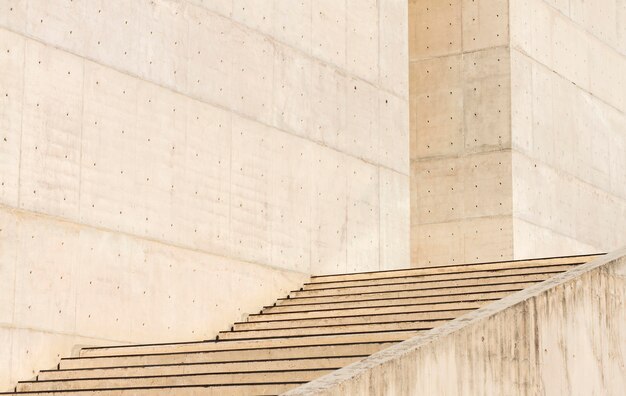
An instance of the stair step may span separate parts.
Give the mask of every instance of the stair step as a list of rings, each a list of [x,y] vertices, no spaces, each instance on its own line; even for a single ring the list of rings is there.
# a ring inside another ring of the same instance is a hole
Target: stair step
[[[411,276],[389,277],[374,278],[361,280],[349,280],[330,282],[317,282],[305,283],[304,290],[311,290],[337,288],[360,287],[424,282],[436,282],[460,280],[472,279],[499,278],[507,276],[515,276],[535,274],[551,274],[563,272],[573,268],[576,264],[569,264],[565,265],[533,266],[528,267],[511,269],[496,269],[488,271],[470,271],[462,273],[442,274],[415,275]]]
[[[290,293],[290,298],[307,297],[311,297],[334,296],[352,294],[369,294],[385,292],[394,292],[412,290],[446,290],[453,293],[455,288],[475,286],[498,285],[526,282],[539,282],[547,279],[555,274],[546,274],[516,275],[499,278],[488,278],[433,282],[414,282],[403,284],[384,285],[374,286],[324,289],[310,290],[294,291]]]
[[[380,323],[393,323],[411,321],[444,320],[450,320],[469,312],[474,309],[424,312],[394,313],[385,313],[365,315],[359,315],[324,318],[305,318],[280,320],[247,322],[235,323],[233,327],[235,331],[257,330],[278,329],[284,329],[305,327],[318,328],[328,326],[353,325]]]
[[[396,290],[392,291],[338,295],[316,296],[301,296],[281,299],[277,300],[277,306],[290,305],[306,303],[319,303],[348,302],[394,298],[419,297],[428,297],[455,296],[480,293],[500,291],[509,291],[513,290],[518,291],[531,286],[539,282],[538,280],[533,282],[520,282],[503,284],[472,286],[463,286],[455,288],[405,290],[401,291]]]
[[[257,340],[226,340],[179,344],[171,344],[136,346],[122,346],[116,347],[83,349],[80,353],[80,357],[128,355],[193,352],[244,349],[252,349],[293,346],[331,345],[346,343],[393,341],[401,341],[417,334],[416,332],[392,333],[352,334],[324,336],[312,336],[296,338],[273,338]]]
[[[320,275],[312,277],[312,283],[323,282],[331,282],[346,280],[358,280],[387,277],[392,277],[450,273],[463,273],[468,271],[481,270],[520,268],[528,267],[529,265],[536,266],[560,264],[582,264],[602,255],[594,254],[592,255],[585,255],[565,257],[559,257],[539,259],[519,260],[483,263],[440,266],[383,271],[354,273],[348,274]]]
[[[128,355],[97,357],[63,358],[60,362],[60,369],[93,368],[129,366],[159,365],[189,363],[240,362],[273,359],[328,357],[350,355],[365,355],[373,353],[383,348],[394,344],[394,342],[373,342],[371,343],[360,343],[316,346],[280,347],[269,348],[230,350],[224,351],[209,351],[136,355]]]
[[[387,307],[409,305],[435,309],[437,306],[459,302],[475,302],[496,300],[523,289],[516,288],[511,290],[501,291],[485,292],[438,296],[387,298],[369,299],[353,301],[314,303],[296,303],[299,301],[308,301],[294,299],[295,304],[289,304],[285,303],[280,305],[266,307],[262,313],[271,313],[310,312],[347,309],[370,308]]]
[[[97,378],[109,378],[143,376],[176,375],[188,374],[209,373],[247,372],[258,371],[281,370],[298,370],[316,368],[323,368],[342,367],[362,359],[368,355],[357,355],[353,356],[349,356],[292,359],[262,360],[243,362],[221,363],[202,363],[120,367],[81,369],[57,370],[46,370],[39,373],[38,380],[42,381],[51,380]]]
[[[30,381],[18,382],[17,391],[22,392],[45,391],[56,390],[117,389],[154,386],[201,385],[230,384],[239,384],[254,383],[258,384],[269,383],[280,383],[285,381],[296,382],[307,382],[331,372],[339,367],[334,368],[295,370],[237,373],[208,373],[165,376],[134,377],[103,379],[87,379],[44,381]]]
[[[45,391],[23,392],[17,393],[20,394],[38,396],[133,396],[170,396],[175,392],[176,396],[225,396],[276,395],[281,394],[304,383],[305,382],[284,382],[286,383],[264,384],[240,384],[186,385],[181,386],[130,388],[120,389],[105,389],[96,391],[92,390],[58,391]],[[0,395],[5,394],[16,394],[14,393],[0,393]]]
[[[449,320],[435,320],[431,321],[415,321],[365,324],[312,327],[275,329],[259,330],[247,330],[226,332],[220,333],[220,338],[225,339],[254,339],[276,337],[299,337],[311,335],[321,335],[342,334],[361,333],[394,332],[411,330],[415,331],[428,330],[447,322]]]
[[[431,313],[444,311],[461,310],[474,310],[497,299],[490,300],[450,303],[422,305],[412,305],[408,304],[382,307],[364,308],[353,308],[335,309],[288,312],[265,312],[262,314],[251,315],[247,318],[249,323],[268,321],[293,320],[297,320],[319,318],[334,318],[352,316],[379,315],[407,313]]]

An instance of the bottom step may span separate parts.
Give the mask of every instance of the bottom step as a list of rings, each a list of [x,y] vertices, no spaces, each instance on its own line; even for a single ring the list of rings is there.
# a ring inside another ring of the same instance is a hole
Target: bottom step
[[[265,395],[278,395],[303,384],[303,382],[289,382],[285,383],[259,384],[217,385],[174,386],[170,387],[153,387],[135,388],[91,390],[69,391],[52,391],[9,393],[0,393],[9,395],[74,396],[170,396],[175,393],[178,396],[221,396],[225,395],[234,396]]]

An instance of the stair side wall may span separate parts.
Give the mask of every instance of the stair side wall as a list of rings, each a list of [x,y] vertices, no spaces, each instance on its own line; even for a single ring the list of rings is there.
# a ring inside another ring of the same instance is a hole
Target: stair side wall
[[[539,394],[621,394],[626,384],[626,312],[624,305],[626,298],[626,248],[597,259],[542,283],[508,297],[421,336],[404,342],[285,394],[288,395],[361,395],[365,394],[388,395],[442,394],[474,395],[479,394],[507,394],[516,395]]]

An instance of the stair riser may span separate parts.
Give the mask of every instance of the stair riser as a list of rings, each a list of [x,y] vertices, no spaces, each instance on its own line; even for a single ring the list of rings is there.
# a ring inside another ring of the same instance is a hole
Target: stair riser
[[[277,347],[322,345],[363,342],[386,341],[398,341],[415,335],[418,333],[412,332],[407,334],[401,333],[395,334],[383,333],[368,335],[359,334],[332,336],[314,336],[288,339],[282,338],[263,340],[241,341],[229,341],[225,340],[218,342],[213,342],[190,344],[164,346],[140,347],[125,347],[119,348],[83,350],[80,355],[84,357],[128,355],[136,354],[173,353],[207,351],[222,351],[238,349]]]
[[[338,334],[345,333],[368,332],[397,331],[406,330],[428,330],[447,322],[445,319],[441,321],[423,322],[392,323],[361,325],[351,325],[331,327],[324,327],[277,330],[279,329],[267,330],[261,330],[238,332],[229,332],[221,333],[220,337],[224,339],[268,338],[269,337],[292,337],[313,335],[318,334]]]
[[[562,265],[573,264],[581,264],[600,256],[594,255],[592,256],[558,258],[534,260],[524,260],[509,262],[501,262],[485,264],[467,264],[451,266],[418,268],[396,271],[392,271],[372,272],[356,274],[342,274],[326,276],[316,276],[312,278],[312,283],[321,282],[330,282],[348,280],[359,280],[386,277],[395,277],[440,274],[455,273],[469,271],[483,271],[503,269],[525,268],[531,266]]]
[[[171,396],[174,394],[177,396],[222,396],[226,395],[231,396],[268,395],[275,395],[283,393],[298,386],[300,384],[265,384],[263,385],[243,385],[221,386],[212,386],[206,387],[202,386],[192,387],[166,388],[140,389],[110,390],[92,391],[93,390],[62,392],[41,392],[29,393],[30,396]]]
[[[393,323],[401,321],[440,320],[450,320],[462,315],[471,311],[471,309],[461,310],[437,312],[396,314],[386,315],[376,315],[349,317],[340,317],[325,319],[310,319],[262,322],[251,322],[236,324],[233,326],[235,331],[248,330],[255,330],[276,329],[288,327],[304,327],[350,325],[380,323],[386,322]]]
[[[557,273],[566,271],[574,267],[574,265],[562,265],[556,266],[536,267],[474,272],[434,275],[426,275],[409,277],[389,278],[349,281],[310,283],[304,286],[304,290],[312,290],[328,288],[359,287],[363,287],[390,284],[394,284],[410,282],[422,282],[426,281],[431,282],[436,282],[470,279],[508,276],[537,274],[546,273]]]
[[[265,314],[261,315],[249,315],[248,322],[253,323],[266,321],[283,320],[298,320],[328,317],[360,316],[365,315],[398,314],[414,312],[421,312],[425,314],[430,312],[469,309],[476,309],[490,302],[489,300],[482,302],[468,302],[444,304],[433,306],[416,305],[412,306],[402,306],[378,308],[360,308],[340,310],[330,310],[306,312]]]
[[[394,343],[380,343],[376,344],[354,344],[334,346],[320,346],[285,348],[233,351],[226,351],[204,352],[185,354],[145,355],[96,358],[62,359],[60,365],[61,369],[131,366],[194,363],[228,362],[273,359],[282,359],[316,357],[325,357],[355,355],[367,355]]]
[[[315,290],[308,290],[298,291],[290,293],[290,297],[294,298],[301,297],[330,296],[351,294],[389,292],[409,290],[417,290],[450,288],[450,290],[460,287],[477,286],[497,284],[520,282],[542,281],[552,276],[541,274],[532,275],[514,276],[499,278],[473,279],[453,281],[401,284],[378,286]]]
[[[183,365],[139,367],[127,367],[104,369],[57,371],[40,372],[38,379],[42,381],[49,380],[92,378],[144,376],[177,375],[207,373],[242,372],[253,371],[318,369],[323,368],[343,367],[361,359],[361,357],[343,357],[329,359],[329,358],[294,360],[263,361],[236,363]]]
[[[521,282],[510,284],[467,286],[453,288],[431,289],[381,291],[374,293],[365,293],[346,294],[309,296],[305,295],[297,296],[293,296],[287,299],[282,299],[278,301],[277,305],[284,305],[308,303],[323,303],[353,301],[359,301],[386,298],[422,297],[427,296],[429,297],[455,295],[455,296],[473,293],[480,293],[516,289],[520,290],[537,283],[537,280],[532,282]],[[293,292],[296,294],[305,292]]]
[[[21,392],[55,390],[74,390],[120,388],[144,387],[153,386],[204,385],[254,383],[273,383],[287,381],[307,382],[333,371],[334,370],[316,370],[310,371],[266,373],[237,373],[181,376],[117,379],[57,381],[47,382],[43,381],[23,383],[18,384],[17,389]]]
[[[303,311],[307,311],[328,310],[332,308],[339,309],[347,309],[366,308],[405,305],[412,305],[424,307],[424,309],[435,310],[441,305],[452,304],[459,302],[470,301],[496,300],[506,296],[516,291],[501,291],[503,292],[481,293],[468,294],[449,296],[427,297],[403,298],[386,299],[339,302],[333,302],[318,304],[291,305],[283,304],[266,308],[263,312],[272,313],[285,313]]]

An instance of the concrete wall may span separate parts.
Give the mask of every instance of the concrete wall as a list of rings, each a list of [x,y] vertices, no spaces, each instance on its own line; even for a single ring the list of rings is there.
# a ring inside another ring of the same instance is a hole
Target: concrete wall
[[[74,343],[146,342],[206,338],[247,312],[254,311],[303,282],[310,273],[348,272],[404,267],[409,263],[407,4],[399,1],[169,1],[30,0],[0,2],[0,227],[1,261],[0,387],[33,375],[33,369],[50,367],[59,355],[68,355]]]
[[[511,83],[512,87],[513,195],[515,258],[531,255],[566,254],[611,250],[626,243],[626,2],[620,0],[572,1],[510,0],[511,26]]]
[[[412,263],[423,266],[451,263],[552,256],[613,250],[626,242],[626,156],[626,73],[626,4],[621,0],[585,1],[504,0],[492,1],[454,1],[414,0],[409,2],[410,24],[411,202]]]
[[[410,22],[411,187],[412,201],[411,226],[413,264],[423,266],[511,259],[513,255],[512,189],[511,180],[510,75],[507,1],[464,1],[410,0],[409,4]]]
[[[626,247],[617,252],[600,258],[450,322],[425,334],[403,342],[285,394],[290,396],[313,395],[414,395],[418,394],[457,395],[495,394],[518,395],[622,395],[626,385]]]

